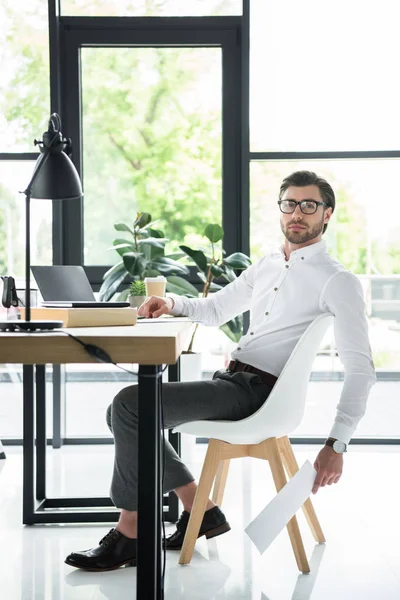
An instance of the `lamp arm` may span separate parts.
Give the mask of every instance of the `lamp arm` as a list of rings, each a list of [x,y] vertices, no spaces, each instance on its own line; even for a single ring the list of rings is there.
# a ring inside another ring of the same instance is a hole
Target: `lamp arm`
[[[31,321],[30,280],[30,203],[32,187],[39,174],[47,161],[51,151],[46,147],[40,157],[41,159],[37,164],[31,179],[27,187],[24,192],[26,200],[26,236],[25,259],[25,310],[25,321]]]

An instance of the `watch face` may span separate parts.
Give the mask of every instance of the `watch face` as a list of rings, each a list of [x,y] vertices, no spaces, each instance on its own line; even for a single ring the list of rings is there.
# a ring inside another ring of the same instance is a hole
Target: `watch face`
[[[335,452],[340,453],[344,453],[346,450],[346,444],[343,442],[336,440],[333,445],[333,448]]]

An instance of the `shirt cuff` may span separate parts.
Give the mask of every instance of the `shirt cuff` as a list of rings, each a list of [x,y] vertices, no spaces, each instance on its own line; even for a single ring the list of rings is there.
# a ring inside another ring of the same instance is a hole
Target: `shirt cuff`
[[[335,423],[332,428],[330,433],[328,437],[333,438],[345,443],[347,445],[350,441],[354,433],[354,428],[348,426],[340,423]]]
[[[173,305],[171,309],[169,314],[173,316],[178,316],[182,315],[183,307],[183,302],[179,295],[175,294],[172,294],[166,298],[169,304]]]

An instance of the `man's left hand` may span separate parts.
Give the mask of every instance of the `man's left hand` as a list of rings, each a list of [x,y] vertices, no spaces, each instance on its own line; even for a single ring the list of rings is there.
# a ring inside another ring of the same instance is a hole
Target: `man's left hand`
[[[338,454],[330,446],[324,446],[318,455],[315,461],[314,466],[317,472],[317,474],[312,491],[315,495],[321,486],[330,485],[338,482],[342,474],[343,466],[343,454]]]

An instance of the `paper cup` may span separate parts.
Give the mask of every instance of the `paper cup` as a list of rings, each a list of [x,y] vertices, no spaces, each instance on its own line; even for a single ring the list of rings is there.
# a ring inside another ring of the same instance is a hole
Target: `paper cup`
[[[148,277],[144,278],[146,290],[146,296],[157,296],[164,297],[166,292],[166,285],[167,281],[164,276],[160,276],[156,277]]]

